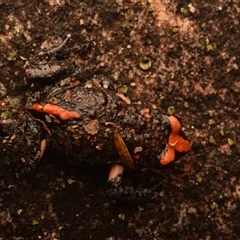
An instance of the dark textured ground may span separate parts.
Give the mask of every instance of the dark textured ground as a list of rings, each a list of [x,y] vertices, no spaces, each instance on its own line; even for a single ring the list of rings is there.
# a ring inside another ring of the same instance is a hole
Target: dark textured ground
[[[15,113],[24,103],[26,93],[31,90],[30,85],[26,85],[23,69],[24,59],[46,47],[60,42],[69,32],[72,36],[70,45],[77,45],[86,41],[93,41],[97,44],[91,49],[80,56],[77,52],[71,56],[82,64],[85,78],[90,79],[101,74],[112,76],[116,84],[128,86],[128,95],[132,101],[144,100],[161,107],[165,113],[170,105],[175,107],[177,115],[181,116],[186,132],[193,144],[193,149],[187,156],[160,172],[133,173],[139,178],[152,176],[160,181],[164,182],[162,190],[162,204],[149,203],[138,207],[112,201],[106,198],[104,194],[109,167],[96,168],[74,168],[50,155],[46,155],[37,172],[26,177],[18,178],[11,172],[11,161],[1,154],[0,159],[0,239],[174,239],[237,239],[240,235],[240,120],[239,116],[240,84],[240,4],[238,0],[186,1],[149,0],[140,2],[121,0],[98,1],[58,0],[33,1],[23,0],[0,1],[0,90],[1,116]],[[146,57],[151,58],[152,66],[147,72],[139,69],[139,62]],[[128,172],[127,177],[131,178],[132,173]]]

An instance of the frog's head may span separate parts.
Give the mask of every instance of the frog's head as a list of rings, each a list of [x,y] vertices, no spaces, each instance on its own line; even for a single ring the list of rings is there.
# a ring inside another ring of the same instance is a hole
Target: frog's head
[[[177,160],[186,154],[191,149],[191,145],[186,136],[182,130],[181,124],[179,119],[175,116],[169,116],[170,128],[170,132],[166,146],[165,150],[162,154],[159,160],[161,165],[166,165],[174,161],[175,160]]]

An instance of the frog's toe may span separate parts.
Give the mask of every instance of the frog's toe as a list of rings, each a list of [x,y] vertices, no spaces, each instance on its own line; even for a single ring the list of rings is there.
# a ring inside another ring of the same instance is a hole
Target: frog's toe
[[[161,184],[158,184],[153,187],[151,188],[145,188],[141,190],[146,193],[143,194],[147,195],[143,202],[153,202],[158,203],[162,202],[162,199],[160,195],[159,194],[159,190],[158,190],[161,186]],[[139,190],[140,192],[140,189]]]

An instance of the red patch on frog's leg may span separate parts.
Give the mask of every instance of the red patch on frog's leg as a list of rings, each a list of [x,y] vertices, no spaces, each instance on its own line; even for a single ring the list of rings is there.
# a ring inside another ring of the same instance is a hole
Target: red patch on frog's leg
[[[51,104],[47,103],[49,104],[42,105],[38,103],[34,103],[33,106],[32,105],[34,111],[50,114],[55,116],[59,116],[62,120],[67,120],[72,118],[79,119],[80,117],[80,116],[77,112],[71,111],[66,110],[58,106]]]
[[[186,140],[181,137],[180,137],[178,141],[175,146],[175,149],[176,151],[181,153],[182,152],[187,152],[191,149],[191,145],[188,140]]]
[[[174,148],[168,145],[166,147],[167,149],[165,155],[161,157],[160,161],[161,165],[166,165],[173,161],[175,157],[175,152]]]
[[[162,165],[166,165],[173,161],[175,158],[175,151],[182,153],[183,152],[187,152],[191,149],[191,145],[188,140],[184,139],[183,137],[179,135],[181,129],[181,125],[177,118],[173,116],[170,116],[169,119],[171,126],[172,131],[171,131],[166,148],[167,148],[166,151],[165,155],[161,157],[160,162]]]

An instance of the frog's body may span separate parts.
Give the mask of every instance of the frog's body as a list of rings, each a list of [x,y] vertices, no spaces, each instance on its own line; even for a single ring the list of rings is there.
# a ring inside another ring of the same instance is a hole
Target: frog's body
[[[10,154],[14,160],[16,166],[20,166],[24,169],[28,169],[33,167],[38,163],[42,156],[46,147],[63,156],[72,164],[85,163],[92,165],[101,164],[112,164],[112,174],[110,171],[109,181],[112,185],[109,194],[119,199],[128,201],[148,200],[152,198],[146,195],[150,192],[129,188],[122,188],[121,183],[121,175],[125,165],[133,169],[137,166],[155,168],[161,164],[164,165],[176,159],[178,153],[188,152],[191,146],[182,134],[181,125],[177,118],[168,116],[161,113],[158,109],[154,109],[145,104],[128,104],[113,91],[101,87],[95,86],[87,88],[75,79],[67,81],[63,85],[58,82],[53,83],[37,92],[29,99],[22,119],[2,121],[2,131],[6,135],[4,141],[6,153]],[[27,73],[34,72],[28,70]]]
[[[140,164],[146,166],[151,167],[159,165],[159,160],[165,149],[170,131],[170,124],[168,116],[161,114],[158,110],[150,109],[149,117],[144,116],[144,106],[140,105],[128,105],[115,93],[107,89],[97,87],[87,88],[83,86],[77,86],[59,93],[46,99],[39,99],[38,103],[31,104],[34,111],[29,111],[35,119],[38,117],[45,123],[50,132],[46,134],[47,141],[52,149],[56,149],[56,152],[66,155],[71,162],[85,162],[93,165],[107,163],[120,163],[119,155],[114,143],[114,135],[117,130],[127,146],[128,150],[136,164]],[[70,116],[70,119],[65,119],[64,113],[65,109]],[[59,107],[58,111],[52,112],[51,107]],[[39,110],[40,114],[34,114],[37,107]],[[43,123],[39,122],[40,126]]]

